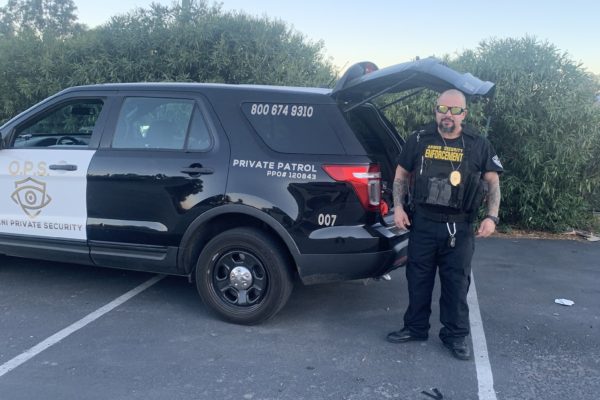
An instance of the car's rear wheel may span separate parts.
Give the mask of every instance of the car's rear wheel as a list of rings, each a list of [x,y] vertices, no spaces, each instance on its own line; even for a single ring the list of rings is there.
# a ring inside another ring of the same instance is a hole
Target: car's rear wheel
[[[241,324],[256,324],[274,316],[286,303],[291,293],[293,285],[288,258],[278,242],[260,230],[252,228],[236,228],[221,233],[208,242],[199,257],[195,272],[197,289],[205,304],[225,320]]]

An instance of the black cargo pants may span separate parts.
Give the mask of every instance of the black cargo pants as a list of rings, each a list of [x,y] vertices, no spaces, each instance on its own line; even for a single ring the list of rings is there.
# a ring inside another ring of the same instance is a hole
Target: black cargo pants
[[[409,305],[404,316],[404,327],[409,329],[417,337],[427,337],[430,326],[429,321],[431,310],[432,291],[434,286],[436,270],[439,270],[441,286],[440,309],[440,320],[443,326],[439,334],[441,340],[445,342],[451,342],[462,339],[470,333],[469,310],[467,302],[467,295],[470,283],[471,263],[474,247],[474,235],[472,223],[468,222],[456,222],[455,248],[448,247],[449,232],[446,223],[431,220],[421,215],[417,211],[412,220],[409,239],[408,252],[408,263],[406,269],[409,294]],[[454,225],[450,223],[451,231]]]

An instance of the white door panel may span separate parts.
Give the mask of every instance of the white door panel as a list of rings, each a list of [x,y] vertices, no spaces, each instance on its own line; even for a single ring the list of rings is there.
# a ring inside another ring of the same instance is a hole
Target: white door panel
[[[43,237],[86,240],[87,203],[86,205],[87,169],[96,150],[43,148],[45,149],[5,149],[0,151],[0,233],[39,236]]]

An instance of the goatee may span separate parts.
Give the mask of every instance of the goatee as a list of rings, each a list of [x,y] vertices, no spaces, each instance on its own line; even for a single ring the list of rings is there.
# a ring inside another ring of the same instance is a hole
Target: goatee
[[[443,120],[438,123],[438,128],[440,132],[445,133],[452,133],[455,129],[455,123],[451,120]],[[450,121],[451,123],[451,125],[444,125],[444,121]]]

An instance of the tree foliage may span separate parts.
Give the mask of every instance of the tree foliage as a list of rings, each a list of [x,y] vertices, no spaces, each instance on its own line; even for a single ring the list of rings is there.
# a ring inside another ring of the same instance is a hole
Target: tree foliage
[[[333,67],[322,55],[323,42],[312,43],[281,21],[252,17],[242,13],[223,12],[219,5],[209,5],[206,1],[186,0],[183,6],[178,3],[166,7],[155,3],[146,9],[140,8],[127,14],[115,16],[105,25],[89,30],[71,30],[69,35],[58,34],[50,35],[36,29],[22,28],[31,22],[22,22],[0,41],[0,72],[3,76],[0,86],[0,122],[58,90],[75,85],[114,82],[167,81],[186,81],[309,86],[324,86],[333,79]],[[34,5],[69,4],[72,0],[11,0],[7,9],[32,9]],[[45,8],[43,15],[52,16],[52,10]],[[56,15],[48,20],[58,20]]]
[[[93,51],[85,54],[76,75],[78,80],[133,81],[161,81],[168,80],[237,83],[250,83],[300,85],[323,85],[333,78],[331,68],[321,57],[322,43],[308,43],[302,35],[288,28],[284,23],[266,18],[255,18],[242,13],[223,13],[218,6],[210,6],[205,2],[192,1],[187,8],[176,5],[169,7],[154,4],[148,9],[139,9],[127,15],[114,17],[109,23],[96,31]],[[97,68],[87,68],[86,58],[100,64]]]
[[[27,32],[40,38],[47,37],[66,37],[81,31],[83,26],[77,23],[76,9],[73,0],[8,0],[7,5],[0,8],[0,36],[11,37],[22,34]]]
[[[496,84],[496,93],[490,101],[469,102],[469,114],[467,122],[473,125],[489,138],[497,151],[505,168],[501,181],[502,193],[501,216],[503,221],[518,227],[555,231],[560,231],[569,227],[585,228],[592,224],[591,209],[600,210],[600,164],[597,159],[600,152],[600,105],[593,100],[600,86],[597,78],[550,44],[531,37],[483,41],[476,50],[467,50],[454,59],[444,60],[454,69],[471,73]],[[432,121],[435,93],[424,92],[386,110],[387,116],[394,121],[403,137],[421,125]]]
[[[64,42],[83,33],[85,27],[77,22],[76,8],[72,0],[9,0],[5,6],[0,8],[0,121],[3,121],[28,107],[52,93],[64,87],[61,81],[69,73],[58,69],[57,61],[65,57],[62,53]]]
[[[600,148],[600,115],[594,103],[594,94],[598,87],[593,76],[552,45],[530,37],[519,39],[491,40],[482,42],[478,49],[464,52],[456,61],[456,65],[484,79],[495,82],[497,88],[490,112],[491,122],[490,139],[500,155],[506,170],[502,180],[502,215],[505,220],[523,227],[559,231],[568,227],[589,225],[591,221],[590,207],[593,202],[593,193],[600,183],[600,165],[597,160]]]

